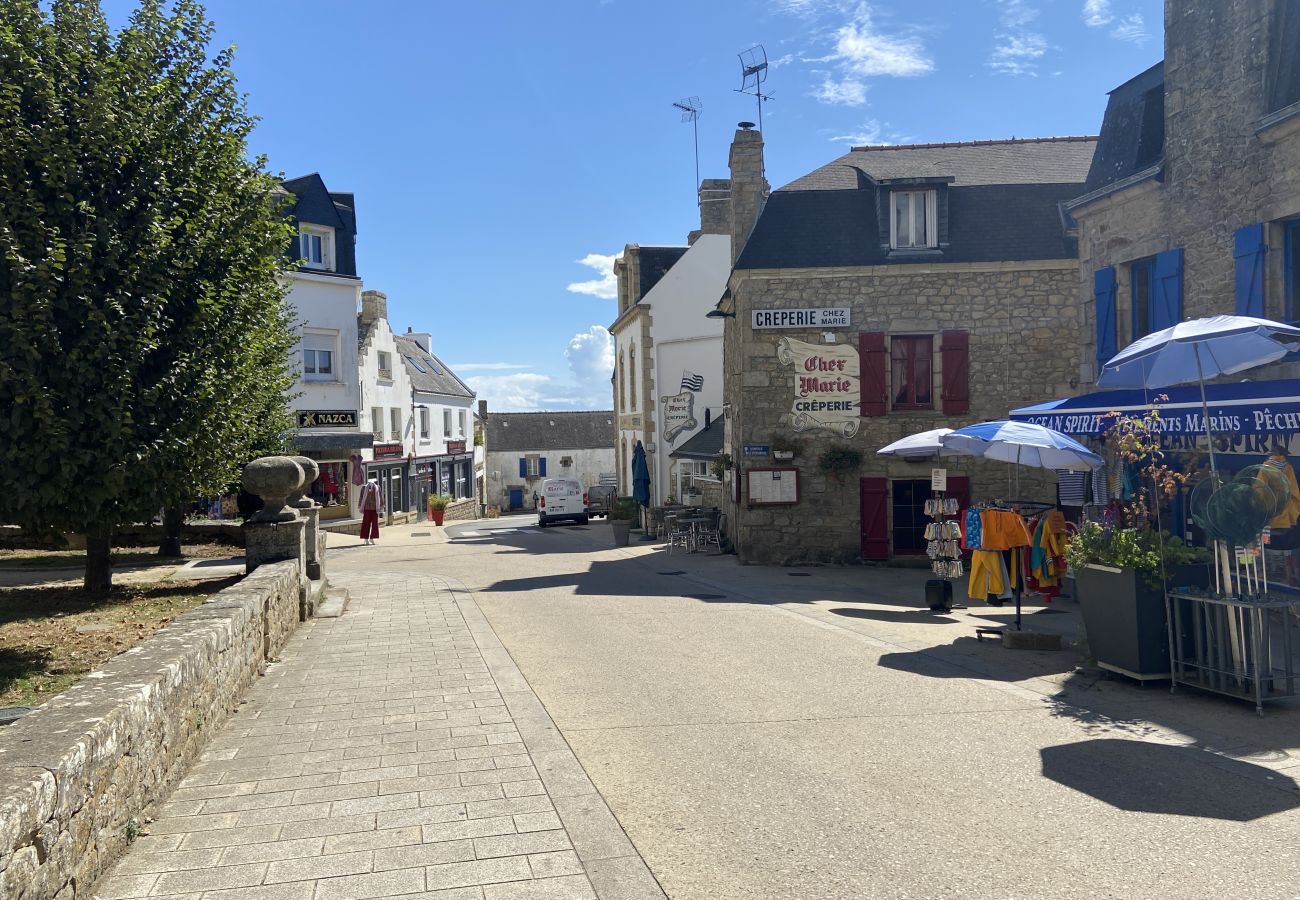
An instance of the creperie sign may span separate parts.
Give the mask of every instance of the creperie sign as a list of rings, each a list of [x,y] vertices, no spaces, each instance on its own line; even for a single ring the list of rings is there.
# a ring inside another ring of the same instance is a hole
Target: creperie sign
[[[856,392],[856,382],[845,376],[848,361],[843,358],[827,358],[820,356],[810,356],[804,360],[803,368],[806,374],[798,376],[800,397],[806,397],[813,394],[831,394]]]
[[[850,326],[850,308],[783,309],[752,310],[752,327],[756,329],[789,328],[823,328],[846,327]]]

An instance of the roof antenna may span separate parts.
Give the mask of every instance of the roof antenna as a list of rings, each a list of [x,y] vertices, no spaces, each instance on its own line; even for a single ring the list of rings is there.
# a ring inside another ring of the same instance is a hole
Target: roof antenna
[[[773,98],[763,93],[762,86],[767,77],[768,63],[764,47],[760,44],[738,54],[742,70],[742,87],[736,91],[745,94],[752,94],[756,97],[758,108],[758,121],[759,131],[763,130],[762,107],[764,101]]]
[[[700,182],[698,160],[698,120],[702,112],[702,103],[698,97],[692,96],[675,102],[671,105],[682,112],[681,122],[692,122],[694,131],[695,163],[695,182],[694,191],[698,206],[700,202],[699,195]]]

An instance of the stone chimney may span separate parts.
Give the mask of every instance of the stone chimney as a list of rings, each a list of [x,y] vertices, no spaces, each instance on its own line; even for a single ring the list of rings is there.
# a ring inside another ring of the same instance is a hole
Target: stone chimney
[[[414,332],[409,325],[404,336],[415,341],[425,352],[431,353],[431,333],[425,332]]]
[[[730,185],[730,231],[732,243],[732,262],[733,266],[740,255],[762,209],[769,192],[769,185],[764,176],[763,143],[761,133],[753,129],[753,123],[742,122],[735,134],[729,153]]]
[[[701,183],[699,191],[700,223],[699,231],[693,232],[693,236],[704,234],[727,235],[731,233],[731,205],[730,201],[731,183],[729,179],[704,179]],[[691,243],[695,242],[692,236]]]
[[[367,324],[387,318],[387,298],[385,293],[375,290],[362,291],[362,299],[361,322]]]

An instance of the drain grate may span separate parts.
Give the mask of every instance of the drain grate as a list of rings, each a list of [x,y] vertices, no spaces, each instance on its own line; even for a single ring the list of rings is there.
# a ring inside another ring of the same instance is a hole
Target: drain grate
[[[682,595],[686,598],[704,601],[709,600],[713,600],[726,599],[726,595],[705,593],[698,594],[690,594]]]
[[[411,533],[410,537],[414,538],[427,537],[431,537],[431,533],[425,532],[420,532],[416,533]]]
[[[675,570],[671,571],[661,571],[656,574],[667,576],[683,575],[686,572],[683,570]]]
[[[811,573],[801,572],[791,572],[786,574],[790,577],[811,577]]]

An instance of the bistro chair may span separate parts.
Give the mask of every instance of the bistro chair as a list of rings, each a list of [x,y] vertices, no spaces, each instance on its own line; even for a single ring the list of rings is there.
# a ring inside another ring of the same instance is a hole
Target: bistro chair
[[[687,553],[694,551],[694,534],[690,526],[679,522],[676,514],[665,515],[665,524],[667,532],[667,553],[671,555],[674,547],[682,547]]]
[[[710,545],[716,546],[720,554],[722,550],[722,535],[725,530],[725,515],[719,511],[712,510],[712,522],[703,527],[697,536],[697,541],[701,549],[706,549]]]

